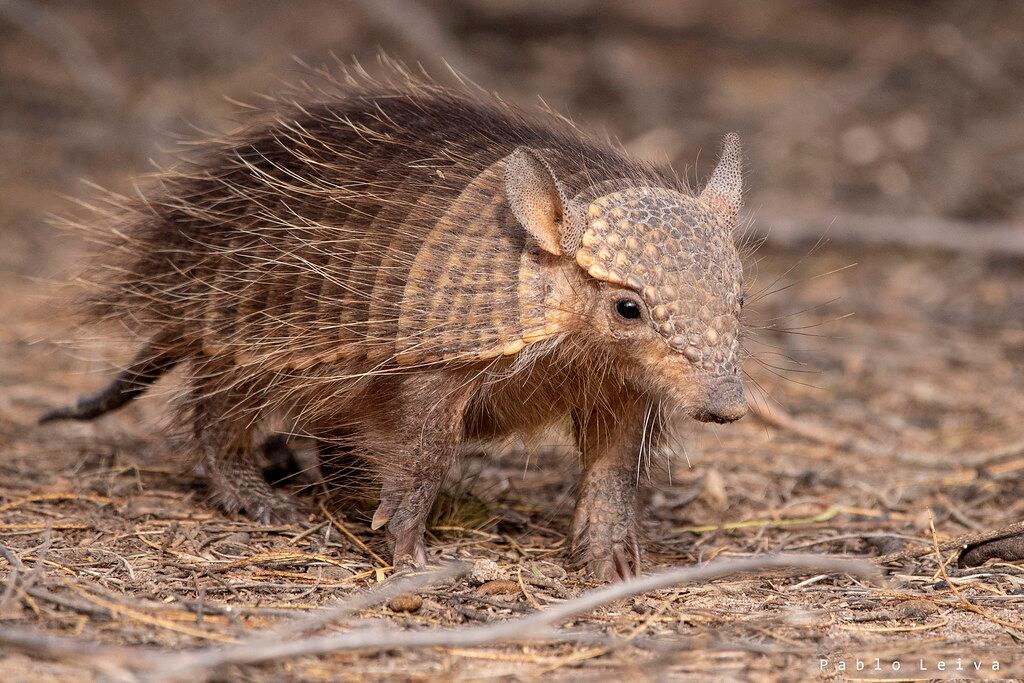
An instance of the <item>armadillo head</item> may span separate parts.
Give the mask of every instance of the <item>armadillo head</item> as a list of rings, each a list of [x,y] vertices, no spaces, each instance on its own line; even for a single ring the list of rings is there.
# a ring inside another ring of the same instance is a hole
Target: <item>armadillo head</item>
[[[585,309],[586,324],[614,349],[619,362],[634,369],[633,375],[655,392],[684,406],[696,419],[729,423],[747,412],[740,376],[740,313],[743,303],[742,267],[733,237],[741,202],[741,156],[738,137],[732,133],[725,138],[721,158],[703,192],[698,197],[659,187],[627,187],[584,203],[567,197],[553,174],[548,176],[555,193],[546,193],[555,205],[543,205],[543,191],[516,195],[515,188],[529,185],[512,183],[516,160],[510,158],[506,183],[514,214],[546,251],[571,259],[590,284],[587,300],[573,305]],[[550,169],[537,167],[539,156],[524,162],[533,164],[534,175]]]

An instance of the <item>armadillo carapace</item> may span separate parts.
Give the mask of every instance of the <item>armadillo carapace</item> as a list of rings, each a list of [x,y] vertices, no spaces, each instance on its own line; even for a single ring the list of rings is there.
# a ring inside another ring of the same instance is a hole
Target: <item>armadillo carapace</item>
[[[679,414],[719,423],[738,419],[746,411],[740,379],[741,263],[733,240],[741,196],[741,160],[737,136],[726,136],[720,161],[700,195],[689,194],[674,174],[636,162],[611,145],[592,141],[556,116],[530,118],[498,100],[408,79],[385,83],[349,77],[330,94],[310,93],[304,101],[279,102],[277,111],[222,140],[207,142],[192,161],[166,173],[142,201],[122,200],[93,233],[105,242],[93,272],[89,311],[95,319],[115,321],[145,342],[137,357],[106,389],[46,418],[90,419],[126,403],[174,365],[185,366],[186,395],[177,413],[220,505],[267,522],[295,518],[297,501],[265,482],[255,453],[271,419],[285,418],[287,433],[330,439],[363,464],[381,490],[372,527],[386,526],[396,561],[427,562],[423,526],[440,486],[463,446],[563,426],[577,443],[584,470],[571,535],[572,557],[600,577],[629,576],[639,569],[635,492],[640,459],[661,442],[669,417]]]

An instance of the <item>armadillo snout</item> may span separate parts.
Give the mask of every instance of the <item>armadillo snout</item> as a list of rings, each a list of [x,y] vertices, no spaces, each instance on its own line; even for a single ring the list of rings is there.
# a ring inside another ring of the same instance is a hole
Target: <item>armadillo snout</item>
[[[697,409],[694,415],[695,419],[704,422],[724,423],[733,422],[740,419],[747,413],[748,407],[744,395],[742,384],[738,377],[733,376],[712,380],[709,387],[705,404]]]

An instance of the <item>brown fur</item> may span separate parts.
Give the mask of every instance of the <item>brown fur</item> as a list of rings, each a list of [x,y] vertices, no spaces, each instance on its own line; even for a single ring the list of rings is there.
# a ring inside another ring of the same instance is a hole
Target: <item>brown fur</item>
[[[444,89],[401,72],[389,83],[347,73],[327,91],[308,91],[271,117],[202,148],[192,161],[162,176],[162,188],[139,201],[117,201],[116,227],[93,230],[102,244],[89,303],[93,318],[118,321],[146,340],[161,369],[180,362],[186,366],[188,393],[179,413],[221,505],[266,521],[295,518],[296,501],[270,488],[257,466],[257,434],[270,420],[286,416],[288,432],[328,440],[375,474],[382,491],[373,526],[386,525],[397,561],[426,562],[423,527],[442,480],[466,442],[500,439],[550,426],[569,426],[582,455],[584,475],[571,546],[576,558],[600,576],[629,575],[639,570],[635,478],[643,454],[660,445],[667,420],[676,412],[725,422],[743,415],[738,356],[742,276],[731,233],[739,207],[739,146],[730,137],[720,168],[701,197],[690,196],[672,174],[637,163],[609,145],[593,142],[559,118],[533,121],[494,98]],[[64,409],[54,417],[88,419],[105,406],[122,405],[154,379],[140,370],[108,388],[89,410]],[[635,320],[621,314],[623,299],[638,312]],[[146,370],[155,364],[142,357],[135,363]]]

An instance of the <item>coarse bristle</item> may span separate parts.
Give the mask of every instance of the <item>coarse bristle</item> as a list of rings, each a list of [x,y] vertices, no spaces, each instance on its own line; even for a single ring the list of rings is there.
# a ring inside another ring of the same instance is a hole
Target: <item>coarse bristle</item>
[[[629,160],[613,147],[589,141],[564,120],[549,114],[533,121],[501,101],[467,89],[454,91],[410,76],[397,66],[387,82],[374,81],[355,69],[299,93],[314,100],[272,102],[267,123],[251,125],[220,140],[196,146],[188,160],[159,177],[143,200],[115,199],[116,215],[92,234],[102,245],[97,268],[91,271],[90,309],[95,317],[116,319],[144,337],[171,325],[200,336],[206,349],[233,353],[236,363],[267,369],[296,368],[344,359],[367,359],[363,371],[386,365],[494,357],[523,337],[543,336],[559,325],[550,315],[523,305],[518,296],[525,239],[499,226],[503,206],[495,164],[521,145],[544,149],[562,180],[580,195],[610,180],[633,179],[664,187],[675,184],[672,176]]]

